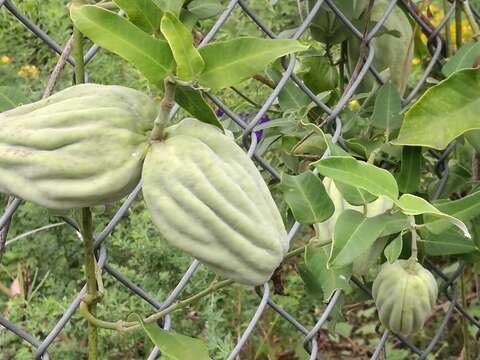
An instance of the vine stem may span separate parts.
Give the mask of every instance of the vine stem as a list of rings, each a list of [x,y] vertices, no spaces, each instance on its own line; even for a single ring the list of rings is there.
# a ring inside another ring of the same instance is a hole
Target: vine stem
[[[463,38],[462,29],[462,18],[463,0],[456,0],[455,6],[455,35],[456,47],[456,51],[458,51],[462,45],[462,36]]]
[[[175,94],[176,82],[171,76],[167,76],[164,80],[164,95],[160,103],[160,109],[157,117],[154,122],[154,127],[150,136],[150,141],[159,141],[163,138],[165,126],[168,124],[171,111],[175,103]]]
[[[471,360],[471,354],[469,342],[468,323],[466,319],[462,315],[462,328],[464,347],[464,360]],[[466,289],[465,282],[465,270],[463,270],[460,276],[460,281],[461,299],[462,305],[465,309],[468,306],[467,301]]]
[[[84,247],[84,254],[85,268],[87,287],[87,293],[82,302],[87,308],[89,312],[94,316],[96,312],[97,286],[95,272],[95,263],[93,239],[92,216],[89,207],[76,210],[77,220]],[[81,84],[85,82],[85,78],[83,48],[83,37],[78,28],[74,25],[73,30],[73,46],[72,53],[75,63],[75,84]],[[87,337],[88,339],[87,351],[89,360],[97,360],[97,328],[94,323],[88,321]],[[79,6],[83,4],[83,0],[73,0],[73,6]]]
[[[77,27],[73,25],[73,44],[72,55],[75,61],[75,65],[74,69],[75,75],[75,84],[81,84],[85,82],[85,78],[83,56],[83,37],[81,33]],[[74,6],[82,5],[83,0],[74,0]]]
[[[96,302],[98,297],[97,290],[96,276],[95,267],[96,267],[94,253],[94,248],[92,224],[92,216],[89,208],[83,208],[78,210],[78,223],[81,236],[83,241],[84,247],[85,271],[86,275],[87,291],[86,295],[82,299],[81,304],[85,306],[90,313],[95,317],[96,309]],[[95,324],[87,319],[88,323],[87,338],[88,336],[88,360],[97,360],[97,328]]]
[[[470,7],[469,1],[468,0],[464,0],[463,3],[463,9],[466,15],[473,32],[473,36],[472,36],[475,41],[478,41],[478,37],[480,34],[480,27],[477,22],[476,23],[475,17]]]
[[[447,19],[444,29],[445,29],[445,33],[446,53],[447,57],[450,57],[452,53],[452,47],[451,40],[452,36],[450,26],[451,22],[450,19]],[[443,0],[443,7],[444,13],[447,13],[449,7],[449,3],[448,0]]]
[[[166,315],[176,310],[186,307],[200,299],[216,291],[231,285],[234,284],[233,280],[228,279],[221,281],[214,280],[209,287],[183,300],[178,301],[170,306],[151,315],[142,320],[143,323],[150,323],[158,321]],[[79,307],[79,311],[89,323],[94,324],[96,327],[106,329],[119,331],[121,332],[137,330],[141,328],[141,324],[139,321],[131,322],[121,320],[114,322],[106,321],[96,318],[94,314],[90,312],[89,308],[85,302],[82,302]],[[330,241],[317,242],[311,241],[304,245],[289,252],[285,255],[284,260],[288,259],[304,252],[306,247],[310,245],[321,247],[328,245],[332,242]]]

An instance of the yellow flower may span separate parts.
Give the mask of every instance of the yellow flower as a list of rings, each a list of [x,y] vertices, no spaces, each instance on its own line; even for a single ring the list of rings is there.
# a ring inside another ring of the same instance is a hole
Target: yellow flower
[[[7,55],[4,55],[0,56],[0,63],[5,64],[6,64],[10,63],[10,59]]]
[[[359,104],[358,100],[354,100],[356,99],[352,100],[351,100],[348,105],[351,110],[358,110],[360,108],[360,104]]]
[[[39,74],[39,72],[37,67],[33,65],[31,65],[30,68],[30,76],[33,78],[37,78]]]
[[[411,62],[413,64],[411,65],[416,65],[420,64],[421,60],[420,58],[416,57],[414,57]]]
[[[34,79],[38,77],[39,73],[38,69],[35,65],[23,64],[20,69],[17,73],[18,76],[29,77],[33,78]]]

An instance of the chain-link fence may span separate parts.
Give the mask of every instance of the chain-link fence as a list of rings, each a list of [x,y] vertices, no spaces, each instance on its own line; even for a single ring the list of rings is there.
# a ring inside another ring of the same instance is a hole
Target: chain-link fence
[[[342,125],[339,115],[349,102],[365,76],[370,72],[379,83],[383,81],[372,65],[376,55],[370,42],[381,28],[396,6],[401,7],[420,28],[427,38],[427,45],[431,55],[428,65],[411,91],[402,100],[402,106],[407,106],[416,98],[428,77],[444,56],[445,52],[445,44],[440,33],[455,12],[455,1],[450,1],[448,10],[436,28],[420,12],[414,2],[403,0],[390,0],[380,19],[369,32],[362,33],[335,5],[332,0],[317,0],[294,33],[291,38],[298,39],[308,28],[318,11],[323,7],[329,7],[351,32],[366,45],[366,53],[361,68],[354,75],[333,107],[328,106],[318,98],[300,79],[295,73],[296,57],[292,55],[285,59],[283,74],[258,112],[250,122],[246,122],[218,98],[211,94],[205,94],[214,104],[243,129],[243,144],[248,153],[258,164],[275,178],[279,178],[278,172],[263,158],[256,153],[257,140],[256,136],[250,136],[255,130],[256,126],[274,103],[283,87],[290,79],[310,98],[312,102],[328,115],[324,123],[331,123],[333,143],[337,143],[340,137]],[[268,283],[256,289],[259,299],[258,307],[236,345],[227,358],[229,360],[236,359],[266,308],[270,307],[292,326],[292,330],[298,332],[298,336],[304,338],[304,347],[310,355],[310,359],[320,359],[322,355],[322,345],[319,341],[319,333],[341,296],[341,290],[336,290],[315,324],[302,324],[271,299]],[[176,287],[172,290],[167,298],[162,300],[156,299],[116,270],[108,263],[107,246],[109,235],[131,206],[141,189],[141,184],[138,184],[103,230],[95,236],[95,246],[98,266],[136,295],[140,297],[157,310],[164,309],[175,302],[199,265],[199,261],[193,260]],[[439,278],[444,282],[443,291],[450,303],[441,320],[435,334],[424,349],[419,348],[407,338],[385,330],[376,348],[372,350],[372,359],[382,358],[386,342],[393,339],[422,359],[431,354],[446,328],[455,310],[480,330],[480,321],[471,315],[467,311],[458,301],[458,292],[454,284],[464,269],[462,264],[448,277],[433,264],[427,261],[425,265]],[[70,304],[56,324],[43,339],[37,339],[15,324],[0,316],[0,325],[22,338],[36,349],[35,359],[49,359],[48,350],[70,320],[80,305],[81,299],[86,290],[85,285]],[[44,95],[48,96],[52,89],[56,78],[66,62],[74,67],[74,61],[69,55],[71,48],[71,40],[62,48],[46,34],[47,29],[40,29],[21,12],[11,0],[0,0],[0,7],[4,7],[55,52],[61,55],[56,67],[53,72]],[[236,8],[240,8],[243,12],[267,37],[274,38],[278,36],[271,31],[244,0],[231,0],[210,30],[203,39],[199,46],[203,46],[211,40]],[[446,183],[449,175],[446,160],[456,145],[453,141],[444,152],[431,151],[431,155],[436,159],[436,174],[440,180],[433,198],[438,197]],[[5,212],[0,218],[0,240],[5,240],[9,224],[15,212],[21,204],[21,200],[11,198]],[[370,289],[360,279],[353,277],[352,282],[371,297]],[[87,64],[95,55],[99,47],[92,46],[85,55],[83,63]],[[476,21],[480,23],[480,11],[467,1],[465,2],[470,8]],[[290,241],[300,229],[300,223],[295,223],[289,231]],[[162,322],[163,328],[168,330],[171,326],[171,318],[167,314]],[[154,348],[147,359],[156,359],[159,355],[158,349]],[[75,227],[73,222],[66,218],[66,222]],[[329,156],[327,151],[322,157]]]

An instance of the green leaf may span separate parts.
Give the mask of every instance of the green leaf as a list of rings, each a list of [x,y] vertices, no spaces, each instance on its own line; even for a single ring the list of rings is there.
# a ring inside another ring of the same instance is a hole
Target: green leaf
[[[350,292],[349,280],[351,276],[351,267],[347,267],[336,269],[327,268],[327,264],[329,256],[329,252],[328,247],[307,247],[305,250],[305,257],[304,259],[306,267],[312,276],[309,278],[317,280],[316,288],[321,287],[323,294],[323,298],[324,302],[328,302],[335,290],[340,289]],[[310,284],[311,288],[314,284]]]
[[[224,8],[219,0],[194,0],[188,4],[187,9],[199,19],[201,20],[215,16],[222,12]]]
[[[401,126],[402,116],[400,115],[401,109],[401,98],[394,85],[390,81],[381,86],[377,93],[374,109],[372,116],[372,125],[377,128],[384,129],[389,133],[393,130],[397,129]]]
[[[473,41],[463,45],[453,56],[449,58],[447,62],[442,69],[442,73],[447,77],[451,75],[455,72],[462,69],[469,68],[473,68],[476,60],[479,55],[480,57],[480,42]]]
[[[467,131],[480,128],[480,122],[477,117],[480,112],[480,69],[464,69],[455,73],[445,80],[427,90],[420,98],[406,113],[398,138],[391,143],[398,145],[424,146],[440,150],[444,149],[453,140]]]
[[[460,199],[437,204],[434,205],[438,210],[446,214],[454,217],[464,222],[467,222],[480,215],[480,191],[477,191]],[[438,234],[451,227],[452,225],[449,221],[441,218],[429,216],[425,216],[425,226],[431,231]]]
[[[431,204],[422,198],[409,194],[403,194],[400,198],[396,203],[401,209],[404,214],[409,215],[416,215],[427,214],[432,215],[446,219],[459,228],[463,232],[466,237],[471,238],[471,236],[468,229],[464,223],[458,219],[454,217],[444,213],[439,210]]]
[[[327,158],[313,163],[318,170],[320,174],[349,185],[365,190],[374,195],[379,196],[383,195],[388,197],[395,201],[398,197],[398,186],[392,174],[386,170],[382,169],[370,164],[360,161],[348,156],[331,156]]]
[[[3,112],[7,110],[12,109],[18,106],[27,102],[28,100],[27,96],[15,86],[0,86],[0,112]]]
[[[173,71],[175,63],[171,52],[167,42],[155,38],[141,30],[126,19],[122,17],[118,16],[114,13],[96,6],[86,5],[84,6],[72,6],[71,11],[71,18],[77,28],[94,42],[104,48],[115,53],[128,61],[144,74],[144,76],[152,83],[161,85],[165,76]]]
[[[302,57],[301,64],[301,77],[306,86],[315,94],[335,89],[338,83],[338,71],[336,67],[331,64],[328,58],[317,56]]]
[[[290,208],[296,221],[302,224],[310,224],[321,223],[330,217],[334,213],[335,207],[332,201],[328,195],[320,178],[309,171],[307,171],[299,175],[293,176],[283,173],[281,185],[285,200]]]
[[[215,90],[235,85],[251,77],[260,71],[264,70],[266,66],[278,58],[290,53],[306,50],[308,48],[295,40],[285,39],[280,39],[276,40],[251,37],[242,37],[230,40],[213,42],[201,48],[199,51],[205,62],[205,67],[204,71],[198,79],[199,83],[203,86]]]
[[[294,111],[299,110],[310,104],[311,100],[304,92],[300,90],[292,80],[288,80],[287,82],[280,92],[278,98],[279,105],[282,111]],[[278,82],[282,76],[281,72],[272,66],[272,67],[267,68],[266,73],[274,82]]]
[[[169,11],[176,15],[178,17],[180,13],[185,0],[153,0],[157,5],[157,6],[165,12]]]
[[[114,3],[121,9],[125,12],[129,20],[134,24],[143,30],[149,33],[153,34],[158,32],[160,27],[160,21],[162,16],[162,12],[158,6],[151,0],[114,0]]]
[[[372,246],[375,241],[381,234],[384,229],[384,223],[377,217],[367,218],[360,213],[354,210],[345,210],[339,217],[336,222],[333,237],[333,241],[330,256],[328,261],[329,267],[335,268],[342,267],[349,265],[357,258],[363,254]]]
[[[418,191],[420,185],[422,165],[422,148],[420,147],[404,146],[402,150],[401,170],[397,177],[397,181],[400,191],[404,193],[413,193]]]
[[[145,332],[162,353],[162,355],[167,356],[173,360],[209,360],[207,346],[203,341],[189,337],[170,331],[166,331],[162,329],[155,323],[141,323]]]
[[[375,196],[366,191],[343,183],[339,181],[334,181],[335,185],[342,195],[347,202],[352,205],[359,206],[370,203],[376,200],[378,196]]]
[[[422,245],[424,250],[427,255],[436,256],[459,255],[474,252],[478,250],[472,240],[465,237],[458,231],[454,228],[452,228],[440,234],[435,234],[431,233],[423,234],[422,239],[419,239],[419,243]]]
[[[305,289],[308,294],[314,297],[319,299],[323,299],[323,293],[322,284],[318,280],[318,279],[309,269],[303,262],[297,265],[297,270],[305,285]]]
[[[352,33],[334,12],[327,6],[321,6],[320,10],[316,14],[310,26],[310,29],[313,39],[326,44],[332,45],[340,43],[350,37]],[[343,1],[336,1],[335,4],[339,9],[349,20],[358,19],[368,4],[368,1],[364,0],[345,0]],[[316,4],[316,0],[309,0],[309,10]]]
[[[173,13],[166,11],[161,21],[161,30],[170,46],[174,58],[177,64],[177,70],[176,74],[179,79],[184,80],[192,80],[203,71],[205,64],[201,56],[198,51],[194,46],[191,31],[184,25],[180,21]]]
[[[402,239],[403,235],[403,231],[402,233],[398,235],[395,239],[388,244],[384,250],[384,254],[390,264],[396,261],[399,257],[402,251],[403,245],[403,241]]]
[[[203,122],[211,124],[223,129],[221,124],[215,114],[212,108],[208,105],[200,91],[195,90],[191,88],[178,86],[176,89],[175,94],[175,100],[179,105],[193,116],[199,120]]]
[[[386,236],[398,233],[410,227],[408,216],[399,211],[390,214],[388,213],[382,214],[377,216],[383,224],[384,226],[381,236]]]

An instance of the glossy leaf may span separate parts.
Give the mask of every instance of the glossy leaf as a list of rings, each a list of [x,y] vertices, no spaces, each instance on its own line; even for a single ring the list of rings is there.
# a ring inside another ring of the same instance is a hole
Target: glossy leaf
[[[162,17],[162,12],[158,6],[151,0],[114,0],[114,3],[121,9],[125,12],[129,20],[134,24],[143,30],[149,33],[157,33],[160,28],[160,21]]]
[[[242,37],[230,40],[213,42],[201,48],[199,51],[205,62],[205,68],[198,80],[202,86],[215,90],[235,85],[253,76],[258,72],[264,70],[266,66],[278,58],[293,52],[302,51],[308,48],[295,40],[285,39],[280,39],[276,40],[250,37]]]
[[[423,95],[406,113],[398,138],[391,143],[398,145],[424,146],[440,150],[444,149],[453,140],[467,131],[480,128],[480,122],[477,117],[480,111],[480,69],[464,69],[455,73],[445,80],[427,90]]]
[[[222,129],[223,128],[210,105],[206,101],[200,91],[197,91],[191,88],[187,87],[182,87],[178,86],[175,92],[175,99],[178,104],[185,110],[200,121],[214,125]]]
[[[401,170],[397,177],[397,181],[400,191],[404,193],[414,193],[418,191],[420,184],[423,158],[422,160],[422,148],[420,147],[404,146],[402,150]]]
[[[19,90],[16,86],[0,86],[0,112],[3,112],[7,110],[12,109],[22,104],[27,103],[28,99],[23,92]]]
[[[376,196],[384,195],[395,201],[398,197],[398,189],[397,184],[392,174],[386,170],[377,167],[371,164],[357,160],[352,157],[344,156],[331,156],[327,158],[314,163],[315,166],[322,175],[352,186],[365,190]]]
[[[162,329],[155,323],[141,323],[145,332],[162,353],[164,355],[173,360],[209,360],[207,346],[203,341],[170,331],[166,331]]]
[[[474,41],[463,45],[453,56],[449,58],[447,62],[442,69],[442,73],[447,77],[451,75],[455,72],[462,69],[469,68],[473,68],[475,61],[480,54],[480,42]]]
[[[425,214],[432,215],[446,219],[459,228],[463,232],[465,236],[470,238],[471,236],[468,229],[464,223],[458,219],[442,212],[438,209],[422,198],[414,195],[408,194],[403,194],[400,198],[396,203],[400,208],[405,215],[418,215]]]
[[[373,195],[366,191],[353,186],[347,185],[339,181],[334,181],[335,185],[347,202],[352,205],[358,206],[370,203],[376,200],[377,196]]]
[[[402,233],[398,235],[395,239],[388,244],[384,250],[384,254],[387,259],[388,262],[391,263],[395,262],[399,257],[402,251],[403,245],[403,241],[402,239],[403,235],[403,231]]]
[[[467,254],[478,250],[472,240],[465,237],[458,231],[454,228],[452,228],[440,234],[428,233],[422,237],[422,238],[419,242],[423,248],[426,254],[433,256],[443,256],[452,255]]]
[[[200,20],[212,17],[217,15],[223,11],[224,7],[219,0],[194,0],[188,4],[187,9]]]
[[[315,94],[335,89],[338,83],[338,72],[336,67],[330,63],[327,57],[313,56],[309,56],[307,57],[302,57],[301,66],[302,72],[301,77],[306,86]]]
[[[391,133],[391,131],[399,128],[401,124],[402,118],[400,114],[401,110],[401,97],[393,84],[390,81],[381,86],[376,95],[374,110],[372,116],[372,123],[374,127],[386,130],[387,133]]]
[[[384,228],[384,224],[380,221],[378,217],[367,218],[360,213],[354,210],[345,210],[339,217],[335,225],[332,247],[328,263],[330,267],[335,268],[349,265],[357,258],[366,252],[380,235]]]
[[[71,9],[71,18],[77,28],[94,42],[104,48],[115,53],[128,61],[144,74],[144,76],[151,82],[155,84],[161,84],[165,76],[173,71],[175,65],[173,57],[167,42],[155,38],[141,30],[126,19],[122,17],[118,16],[114,13],[96,6],[87,5],[83,6],[73,6]]]
[[[299,175],[293,176],[283,173],[281,185],[285,200],[290,208],[296,221],[302,224],[311,224],[320,223],[331,217],[335,209],[333,202],[328,195],[320,178],[309,171],[307,171]]]
[[[381,236],[386,236],[398,233],[410,227],[408,216],[399,211],[391,214],[388,213],[377,216],[383,224],[384,226]]]
[[[161,21],[161,30],[170,46],[172,53],[177,65],[176,76],[182,80],[192,80],[203,71],[205,64],[197,49],[194,47],[191,31],[184,25],[180,21],[172,12],[166,12]]]
[[[329,251],[328,247],[307,247],[305,250],[305,265],[311,275],[310,279],[317,279],[316,288],[321,287],[323,294],[323,298],[324,302],[328,302],[335,290],[340,289],[344,290],[348,292],[350,289],[349,281],[351,274],[351,267],[347,267],[336,269],[327,268],[327,264],[329,256]],[[310,285],[312,287],[314,283]]]
[[[480,191],[477,191],[460,199],[437,204],[434,206],[440,211],[454,217],[464,222],[467,222],[480,215]],[[425,224],[429,230],[435,233],[440,233],[452,226],[452,224],[447,220],[441,218],[429,216],[424,216]]]
[[[165,12],[169,11],[178,16],[179,16],[180,13],[185,0],[153,0],[157,5],[157,6]]]

